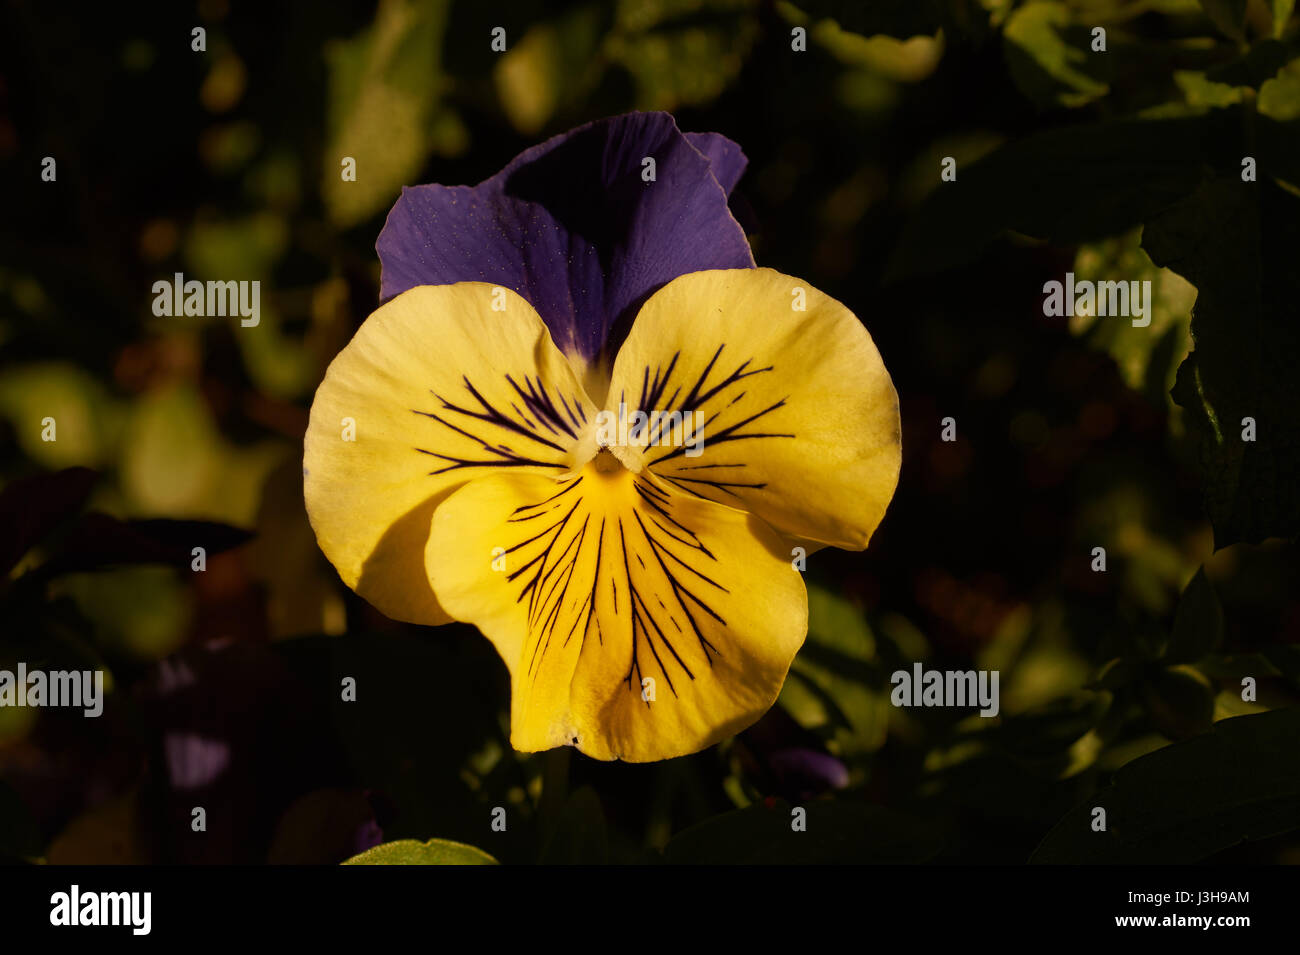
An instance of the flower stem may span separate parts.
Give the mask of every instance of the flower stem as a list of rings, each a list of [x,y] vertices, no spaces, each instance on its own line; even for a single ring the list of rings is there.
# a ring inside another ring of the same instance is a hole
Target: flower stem
[[[568,779],[571,751],[569,747],[563,746],[548,751],[543,754],[542,781],[542,790],[539,805],[539,831],[543,847],[549,841],[554,832],[568,796]]]

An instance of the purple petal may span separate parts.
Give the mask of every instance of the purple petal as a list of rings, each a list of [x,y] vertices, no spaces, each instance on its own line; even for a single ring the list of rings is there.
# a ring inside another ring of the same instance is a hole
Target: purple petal
[[[198,789],[212,785],[228,767],[231,760],[230,747],[224,740],[207,738],[197,733],[176,731],[166,733],[163,738],[166,767],[170,783],[174,788],[183,790]]]
[[[727,191],[744,169],[745,157],[734,143],[712,133],[684,137],[668,113],[635,113],[591,123],[527,150],[496,175],[475,187],[431,185],[405,187],[376,243],[382,267],[381,298],[386,300],[417,285],[481,281],[507,286],[525,297],[539,312],[560,349],[590,360],[602,351],[616,322],[625,327],[647,296],[677,276],[698,270],[754,267],[754,262],[744,233],[727,207]],[[655,182],[642,180],[645,157],[655,159]]]
[[[712,174],[729,196],[747,166],[747,158],[739,145],[726,137],[715,133],[684,133],[685,138],[710,161]]]
[[[769,766],[784,783],[796,786],[802,791],[813,792],[845,788],[850,783],[848,768],[839,760],[828,754],[801,747],[793,747],[772,752],[768,757]]]

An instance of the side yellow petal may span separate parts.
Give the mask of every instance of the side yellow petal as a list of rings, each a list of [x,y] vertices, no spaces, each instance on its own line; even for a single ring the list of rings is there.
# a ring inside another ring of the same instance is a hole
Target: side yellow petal
[[[512,674],[511,745],[525,752],[572,744],[593,758],[651,761],[695,752],[750,725],[773,704],[807,629],[807,593],[776,532],[752,515],[674,490],[648,475],[632,475],[604,452],[579,473],[559,482],[529,475],[478,479],[456,492],[435,513],[427,557],[430,576],[440,601],[455,618],[472,622],[494,643]]]
[[[305,441],[303,474],[307,510],[320,546],[346,584],[388,616],[411,623],[438,624],[451,619],[436,601],[425,572],[424,556],[432,515],[439,503],[467,480],[500,470],[555,475],[572,468],[571,450],[594,408],[534,309],[515,292],[481,282],[411,288],[376,310],[332,362],[314,398]]]
[[[634,469],[644,467],[676,487],[757,514],[788,536],[851,549],[865,548],[896,488],[902,456],[897,394],[869,333],[848,308],[801,280],[767,269],[692,272],[669,283],[646,301],[616,359],[605,407],[610,416],[630,417],[635,411],[683,414],[640,429],[640,447],[615,452]]]

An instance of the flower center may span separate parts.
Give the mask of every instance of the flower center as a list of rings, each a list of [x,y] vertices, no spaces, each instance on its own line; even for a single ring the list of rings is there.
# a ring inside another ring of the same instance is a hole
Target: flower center
[[[623,464],[609,448],[601,448],[591,462],[597,472],[604,474],[613,474],[623,470]]]
[[[592,420],[580,435],[570,454],[571,468],[562,478],[579,473],[589,464],[593,464],[599,473],[610,474],[625,470],[638,475],[644,467],[643,455],[639,446],[618,444],[610,440],[610,435],[602,434],[599,424]]]

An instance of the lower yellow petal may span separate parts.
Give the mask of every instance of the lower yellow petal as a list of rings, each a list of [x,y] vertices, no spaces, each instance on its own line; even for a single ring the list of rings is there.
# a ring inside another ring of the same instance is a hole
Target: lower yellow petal
[[[450,620],[432,593],[423,563],[432,515],[442,500],[470,478],[500,470],[556,475],[572,468],[571,450],[594,411],[569,363],[556,348],[536,311],[515,292],[483,283],[460,283],[448,286],[420,286],[399,295],[372,314],[330,366],[314,398],[304,451],[304,491],[308,513],[319,544],[346,584],[391,618],[432,625]]]
[[[674,490],[648,475],[632,475],[604,452],[578,474],[559,481],[530,475],[476,479],[459,490],[435,512],[427,556],[430,579],[441,603],[455,618],[475,623],[496,646],[512,675],[512,745],[526,752],[572,744],[593,758],[650,761],[695,752],[748,726],[773,704],[807,629],[807,593],[776,532],[752,515]]]

